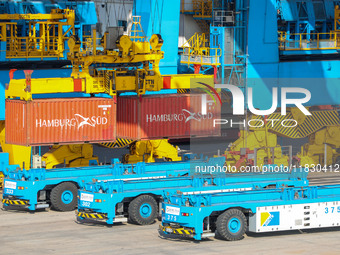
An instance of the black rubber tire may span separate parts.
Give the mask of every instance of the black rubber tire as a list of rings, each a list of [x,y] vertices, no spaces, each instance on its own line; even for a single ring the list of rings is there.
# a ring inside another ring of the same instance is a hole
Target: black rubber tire
[[[216,225],[217,231],[220,236],[224,239],[228,241],[235,241],[243,239],[246,231],[247,225],[247,220],[243,212],[237,209],[229,209],[223,213],[217,218]],[[236,218],[240,221],[240,226],[238,231],[233,233],[233,232],[229,230],[228,226],[229,222],[232,218]]]
[[[130,202],[128,209],[129,218],[130,222],[135,224],[142,225],[148,225],[152,224],[155,220],[158,214],[157,205],[155,198],[149,195],[141,195]],[[140,209],[143,204],[147,204],[151,207],[151,211],[150,216],[146,217],[143,217],[140,213]]]
[[[57,210],[58,211],[71,211],[76,209],[77,205],[77,193],[78,189],[76,185],[70,182],[64,182],[54,187],[51,191],[50,198],[53,209]],[[67,204],[63,202],[61,197],[62,197],[63,192],[68,190],[72,192],[73,198],[71,202]]]

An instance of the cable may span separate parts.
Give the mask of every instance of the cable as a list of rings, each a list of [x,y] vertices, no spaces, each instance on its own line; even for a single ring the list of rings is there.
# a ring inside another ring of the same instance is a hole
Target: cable
[[[160,14],[159,26],[159,30],[160,28],[159,34],[161,34],[162,23],[162,19],[164,7],[164,0],[162,0],[161,15]]]
[[[155,11],[153,16],[152,11],[152,0],[150,0],[150,14],[152,26],[152,34],[154,34],[154,21],[155,17],[154,16],[156,12],[157,14],[156,6],[157,0],[156,0],[155,5]]]
[[[133,13],[134,11],[133,16],[136,16],[136,0],[134,0],[133,3]]]
[[[111,8],[108,8],[108,3],[105,3],[105,7],[107,18],[107,26],[110,27],[110,18],[109,18],[111,14]]]

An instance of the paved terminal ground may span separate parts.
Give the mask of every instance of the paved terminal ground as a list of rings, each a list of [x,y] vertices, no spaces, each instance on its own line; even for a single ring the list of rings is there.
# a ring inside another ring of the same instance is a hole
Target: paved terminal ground
[[[235,254],[323,254],[336,255],[340,254],[340,228],[330,228],[319,230],[295,231],[258,234],[251,233],[243,240],[235,242],[229,242],[212,238],[197,242],[190,239],[166,238],[158,232],[158,222],[148,226],[138,226],[124,223],[109,227],[105,224],[77,223],[74,212],[39,211],[33,214],[26,211],[6,211],[0,210],[0,254],[128,254]]]

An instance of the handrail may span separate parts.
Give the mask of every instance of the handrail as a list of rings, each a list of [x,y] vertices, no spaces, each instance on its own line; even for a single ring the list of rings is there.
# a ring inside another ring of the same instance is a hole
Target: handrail
[[[181,55],[181,63],[191,64],[212,65],[220,65],[219,60],[222,54],[221,48],[211,48],[208,46],[208,41],[205,36],[205,33],[195,33],[186,43],[182,45],[183,51]]]
[[[188,41],[181,46],[181,48],[188,48],[186,47],[199,48],[206,47],[206,45],[208,41],[205,37],[205,33],[200,33],[196,32]],[[187,46],[188,45],[190,46]]]
[[[102,39],[97,37],[95,38],[91,36],[87,36],[83,42],[82,40],[83,50],[84,50],[83,53],[87,55],[89,55],[93,54],[94,46],[94,40],[96,40],[96,47],[103,45],[100,43]]]
[[[279,47],[280,50],[288,51],[297,50],[313,50],[340,49],[340,33],[335,31],[331,31],[327,33],[289,33],[282,31],[278,31],[278,35]]]
[[[63,57],[64,49],[64,45],[60,45],[58,36],[50,36],[48,39],[43,37],[7,37],[6,44],[6,57],[13,58],[19,58],[26,57],[24,58],[33,57],[54,57],[59,58]]]
[[[223,51],[219,48],[207,48],[203,49],[199,52],[196,51],[196,48],[190,47],[185,47],[183,48],[184,52],[181,55],[181,63],[184,63],[190,65],[190,64],[211,65],[220,65],[220,59],[222,52]]]
[[[66,9],[62,10],[58,9],[52,9],[50,14],[0,14],[2,22],[0,22],[0,41],[5,43],[5,45],[2,44],[1,52],[6,48],[6,58],[63,58],[65,50],[66,34],[72,31],[73,35],[75,31],[74,24],[75,15],[73,10]],[[28,24],[28,31],[22,31],[25,32],[22,36],[18,34],[18,22],[11,22],[11,20],[21,20]]]
[[[212,0],[195,0],[187,1],[183,0],[181,4],[181,13],[193,13],[194,15],[193,14],[194,17],[207,18],[212,17]]]

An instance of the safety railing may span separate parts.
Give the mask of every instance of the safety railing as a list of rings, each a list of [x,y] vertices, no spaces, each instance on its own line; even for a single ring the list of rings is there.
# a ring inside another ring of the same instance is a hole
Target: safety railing
[[[208,44],[209,44],[207,39],[206,38],[206,34],[204,33],[196,33],[190,38],[189,38],[187,42],[180,47],[184,48],[189,47],[194,49],[197,51],[202,48],[207,49]]]
[[[185,47],[184,49],[183,47],[183,52],[180,56],[180,62],[184,64],[211,65],[220,65],[221,49],[219,48],[209,48],[201,49],[200,52],[197,52],[196,48],[190,47]]]
[[[304,50],[318,50],[339,49],[340,47],[340,33],[333,31],[326,33],[290,33],[279,31],[278,34],[279,45],[279,49],[283,51]]]
[[[95,38],[91,36],[87,36],[86,38],[85,36],[83,43],[82,41],[83,48],[85,55],[93,55],[94,53],[94,48],[96,48],[96,50],[103,50],[103,47],[102,42],[102,38]],[[106,39],[103,40],[104,42]]]
[[[194,17],[205,18],[211,18],[212,16],[212,0],[193,0],[193,5]]]
[[[141,16],[132,16],[132,21],[130,35],[131,40],[135,42],[146,42],[147,40],[147,38],[142,27],[141,22]]]
[[[213,23],[214,26],[224,26],[233,25],[235,21],[235,13],[232,11],[219,10],[215,10],[214,12]]]
[[[181,4],[181,13],[191,13],[197,18],[211,18],[212,16],[212,0],[183,0]]]
[[[60,42],[58,37],[43,38],[41,37],[8,37],[6,40],[6,58],[44,58],[48,57],[61,58],[64,56],[64,46],[63,42]]]

